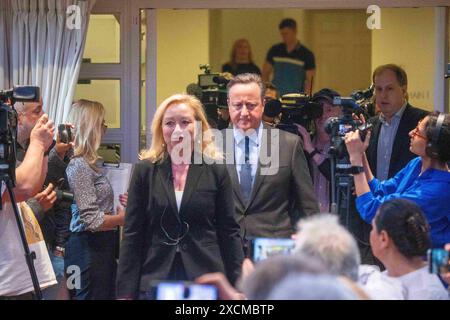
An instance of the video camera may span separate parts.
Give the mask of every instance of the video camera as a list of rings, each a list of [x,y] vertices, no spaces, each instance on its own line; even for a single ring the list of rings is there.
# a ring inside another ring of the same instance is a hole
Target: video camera
[[[278,128],[295,134],[299,134],[297,128],[294,123],[304,126],[307,130],[311,129],[314,120],[322,116],[322,109],[319,103],[314,102],[309,96],[303,93],[284,94],[279,100],[275,99],[272,99],[266,102],[264,110],[264,115],[268,117],[273,118],[281,114],[280,122],[275,126]]]
[[[374,90],[374,86],[372,83],[367,89],[363,90],[354,91],[350,96],[354,101],[355,99],[355,103],[364,110],[366,114],[369,118],[375,116],[376,113],[375,108],[375,104],[373,100],[372,99]]]
[[[17,113],[13,106],[15,102],[38,102],[40,98],[40,91],[39,87],[27,86],[14,86],[14,89],[0,90],[0,173],[2,176],[6,174],[11,181],[13,187],[17,181],[15,175],[16,157],[17,123],[18,125]]]
[[[216,127],[218,119],[218,108],[224,109],[228,109],[227,98],[227,85],[231,78],[228,74],[220,73],[212,73],[209,64],[203,64],[198,67],[205,72],[198,75],[198,83],[192,83],[188,85],[186,89],[187,93],[196,96],[202,103],[209,122],[212,126]]]
[[[348,154],[344,140],[346,133],[357,130],[360,130],[361,139],[364,141],[367,132],[372,126],[371,122],[362,123],[361,121],[353,119],[353,114],[362,114],[367,116],[367,114],[363,108],[351,97],[334,97],[333,102],[334,105],[342,106],[343,114],[344,114],[342,118],[332,117],[328,119],[325,125],[325,130],[329,135],[331,139],[331,143],[329,151],[329,154],[335,157],[337,161],[336,164],[336,168],[338,172],[343,172],[351,167]]]

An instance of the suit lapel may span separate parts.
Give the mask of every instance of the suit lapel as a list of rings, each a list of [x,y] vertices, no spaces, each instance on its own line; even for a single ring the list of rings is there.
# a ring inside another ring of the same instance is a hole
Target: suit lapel
[[[257,168],[255,175],[255,180],[253,184],[252,191],[249,202],[248,203],[246,209],[251,205],[257,194],[264,180],[266,175],[261,175],[261,151],[263,150],[262,145],[267,145],[267,156],[269,159],[272,151],[271,148],[271,131],[272,129],[264,125],[262,130],[264,131],[259,134],[263,135],[261,139],[261,145],[259,150]],[[268,164],[264,164],[264,167],[272,165],[270,163]]]
[[[194,164],[193,161],[189,167],[182,199],[180,207],[180,217],[184,212],[184,208],[186,207],[190,200],[194,192],[197,188],[197,185],[200,178],[204,170],[204,165],[200,164]]]
[[[381,121],[377,118],[373,126],[371,138],[367,152],[368,154],[368,158],[369,164],[374,174],[376,175],[377,169],[377,155],[378,141],[381,125]]]
[[[393,163],[395,163],[402,153],[408,152],[409,142],[409,131],[408,124],[410,124],[412,120],[409,115],[410,115],[409,110],[409,103],[405,109],[400,121],[394,141],[392,151],[390,162],[390,171],[393,166]]]
[[[173,211],[174,212],[178,212],[177,205],[176,206],[175,192],[173,186],[172,175],[171,162],[169,157],[167,157],[164,161],[164,162],[159,165],[158,175],[162,186],[163,186],[166,196],[171,207]]]

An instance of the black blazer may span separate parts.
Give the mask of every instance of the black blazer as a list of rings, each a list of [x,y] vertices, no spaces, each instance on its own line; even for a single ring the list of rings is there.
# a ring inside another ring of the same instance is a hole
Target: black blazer
[[[272,175],[261,175],[261,167],[266,168],[270,166],[263,164],[259,161],[250,199],[248,204],[244,204],[235,163],[227,165],[233,187],[233,193],[235,201],[236,218],[241,227],[241,233],[243,237],[268,237],[289,238],[295,231],[295,224],[299,218],[319,212],[318,203],[312,185],[307,163],[300,138],[293,134],[267,126],[263,126],[267,131],[268,140],[267,145],[271,146],[271,132],[279,134],[279,167],[277,173]],[[223,145],[233,146],[233,150],[225,150],[229,153],[234,151],[234,141]],[[232,133],[224,136],[234,138]],[[273,154],[269,147],[268,154]],[[234,159],[234,155],[228,157]]]
[[[399,125],[395,138],[392,151],[389,168],[388,178],[392,178],[395,174],[405,167],[408,162],[417,156],[409,150],[410,143],[409,132],[415,128],[420,120],[426,116],[429,112],[412,106],[408,103],[402,116]],[[378,142],[381,126],[381,122],[379,119],[379,115],[370,119],[373,125],[371,139],[366,153],[368,161],[374,176],[376,176],[377,170],[377,150]]]
[[[231,283],[235,283],[240,273],[243,258],[242,241],[239,235],[239,227],[234,218],[231,182],[224,165],[214,164],[190,164],[179,214],[178,213],[171,175],[171,163],[169,157],[161,164],[154,164],[147,161],[140,161],[135,167],[130,185],[127,209],[117,277],[117,297],[137,298],[138,292],[148,290],[152,280],[166,279],[173,263],[177,246],[164,244],[171,243],[161,227],[172,237],[176,239],[180,224],[176,216],[189,225],[189,229],[179,244],[181,256],[187,275],[192,280],[203,274],[211,272],[222,272],[226,274]]]

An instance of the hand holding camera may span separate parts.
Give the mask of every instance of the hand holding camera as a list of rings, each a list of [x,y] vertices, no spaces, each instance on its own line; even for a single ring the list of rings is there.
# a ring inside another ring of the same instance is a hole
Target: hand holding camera
[[[30,139],[30,144],[40,144],[45,151],[49,149],[53,142],[54,130],[54,125],[53,121],[48,119],[48,115],[46,113],[40,117],[35,126],[31,132]]]
[[[314,147],[311,140],[311,137],[309,133],[306,128],[300,125],[301,124],[294,123],[298,130],[298,134],[301,136],[303,143],[303,148],[308,154],[312,152],[314,149]]]

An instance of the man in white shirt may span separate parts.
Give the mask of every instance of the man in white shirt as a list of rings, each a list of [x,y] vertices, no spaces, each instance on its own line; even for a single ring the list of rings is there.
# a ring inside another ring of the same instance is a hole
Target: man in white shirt
[[[30,136],[30,144],[24,159],[20,166],[16,170],[16,186],[13,191],[20,208],[22,220],[30,250],[35,252],[36,256],[34,263],[39,282],[42,289],[56,283],[55,277],[40,228],[33,214],[27,205],[22,202],[34,196],[42,187],[47,170],[48,157],[44,154],[52,144],[54,132],[54,125],[45,113],[39,119]],[[2,208],[0,215],[0,299],[32,299],[34,290],[29,271],[24,255],[24,251],[10,198],[3,183],[1,189],[2,201]]]
[[[228,84],[228,102],[231,121],[233,125],[232,131],[225,134],[227,140],[232,139],[232,143],[224,143],[233,147],[226,150],[227,168],[231,178],[235,203],[236,219],[240,225],[243,238],[254,237],[288,238],[295,232],[294,226],[300,216],[310,215],[319,212],[318,204],[313,189],[306,160],[303,152],[300,138],[295,135],[263,125],[262,120],[264,105],[264,85],[260,77],[254,74],[240,74],[232,79]]]

